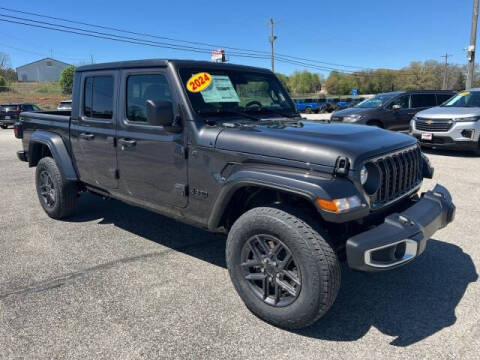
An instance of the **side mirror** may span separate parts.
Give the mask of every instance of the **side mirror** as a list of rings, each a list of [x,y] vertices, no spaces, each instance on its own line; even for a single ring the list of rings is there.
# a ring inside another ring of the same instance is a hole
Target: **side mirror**
[[[401,107],[401,106],[397,104],[396,104],[392,106],[392,110],[396,111],[402,108]]]
[[[174,116],[173,105],[171,101],[163,100],[147,100],[146,103],[147,121],[149,125],[158,126],[163,126],[165,127],[172,126],[174,121]]]

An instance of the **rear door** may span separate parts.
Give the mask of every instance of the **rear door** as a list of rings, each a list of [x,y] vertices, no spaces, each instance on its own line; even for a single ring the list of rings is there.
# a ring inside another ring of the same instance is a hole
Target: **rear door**
[[[147,123],[146,110],[146,100],[164,100],[173,101],[175,112],[178,112],[177,97],[173,92],[172,80],[165,69],[154,69],[127,69],[122,71],[121,80],[121,104],[118,110],[120,114],[118,133],[118,146],[117,153],[120,178],[119,188],[120,194],[136,202],[154,207],[185,207],[187,203],[187,164],[184,145],[184,134],[168,132],[163,126],[152,126]]]
[[[412,94],[411,97],[411,103],[413,112],[412,117],[416,113],[423,110],[433,107],[437,105],[437,99],[435,93],[421,93],[417,94]]]
[[[80,101],[78,103],[80,108],[77,119],[72,117],[71,134],[71,142],[81,182],[109,191],[118,187],[116,152],[116,122],[117,118],[116,107],[118,96],[118,71],[103,71],[99,72],[82,72]]]

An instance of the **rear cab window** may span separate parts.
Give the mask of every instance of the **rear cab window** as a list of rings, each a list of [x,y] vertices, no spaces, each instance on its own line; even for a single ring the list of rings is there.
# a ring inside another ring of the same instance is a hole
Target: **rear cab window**
[[[113,76],[108,75],[106,76],[101,75],[99,76],[90,76],[85,79],[84,86],[84,94],[83,111],[84,115],[90,118],[107,119],[112,119],[113,115],[113,105],[114,83]]]

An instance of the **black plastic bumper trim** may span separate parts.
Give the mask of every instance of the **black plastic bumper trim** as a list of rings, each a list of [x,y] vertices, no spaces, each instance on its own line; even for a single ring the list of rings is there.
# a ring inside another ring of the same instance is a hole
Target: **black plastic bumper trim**
[[[348,265],[355,270],[370,272],[388,270],[405,264],[422,254],[426,246],[427,240],[437,231],[453,221],[455,214],[455,206],[452,201],[451,195],[447,189],[440,185],[436,185],[434,189],[423,194],[421,199],[401,213],[396,213],[392,214],[385,219],[384,223],[372,229],[354,236],[347,240],[346,249]],[[417,242],[417,253],[407,261],[393,261],[391,266],[383,264],[377,267],[366,263],[366,258],[365,253],[370,250],[390,246],[407,239],[413,240]]]

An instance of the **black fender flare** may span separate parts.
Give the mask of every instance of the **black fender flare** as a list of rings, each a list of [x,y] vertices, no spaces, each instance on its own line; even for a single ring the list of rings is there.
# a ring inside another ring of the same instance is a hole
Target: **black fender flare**
[[[228,177],[225,181],[217,196],[212,208],[208,221],[208,229],[215,231],[219,225],[222,217],[227,208],[229,203],[236,191],[244,187],[253,186],[261,187],[267,189],[276,190],[302,197],[311,202],[318,210],[325,220],[337,222],[344,221],[346,219],[341,219],[334,214],[326,214],[324,210],[320,209],[315,202],[316,198],[329,199],[336,199],[356,195],[360,195],[354,184],[346,178],[329,176],[323,177],[316,175],[310,174],[304,170],[293,171],[291,170],[249,168],[239,170]]]
[[[65,179],[71,181],[77,181],[78,179],[77,173],[73,165],[72,159],[62,138],[60,135],[51,132],[40,130],[35,130],[32,135],[29,142],[28,154],[29,164],[30,167],[35,166],[33,153],[35,144],[41,144],[48,147],[62,174]]]

